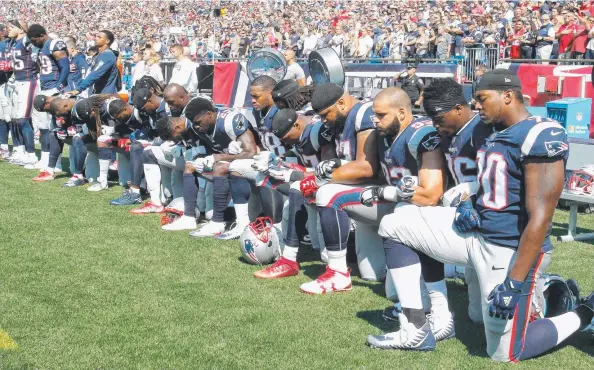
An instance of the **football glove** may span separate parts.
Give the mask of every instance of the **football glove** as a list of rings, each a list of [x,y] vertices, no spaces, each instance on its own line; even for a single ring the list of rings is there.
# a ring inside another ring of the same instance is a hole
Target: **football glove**
[[[478,191],[479,187],[479,183],[476,181],[472,182],[462,183],[450,189],[444,193],[441,200],[443,206],[448,207],[457,207],[462,201],[463,196],[468,197],[475,195]]]
[[[488,297],[489,305],[489,316],[499,318],[505,320],[509,320],[513,319],[515,310],[520,298],[522,295],[522,290],[523,282],[514,280],[507,276],[503,283],[495,287]]]
[[[311,174],[306,176],[301,180],[300,185],[300,189],[304,197],[309,198],[313,197],[317,191],[320,186],[318,183],[318,179],[315,175]]]
[[[263,151],[253,156],[254,162],[251,167],[259,172],[263,173],[267,173],[270,165],[277,162],[277,158],[276,155],[268,151]]]
[[[466,199],[461,201],[457,208],[455,217],[454,222],[455,227],[461,232],[469,232],[475,229],[480,228],[481,224],[480,216],[474,207],[471,198]]]
[[[269,176],[277,180],[279,180],[285,182],[289,182],[290,180],[291,175],[295,170],[282,166],[271,165],[269,168],[268,172]]]
[[[229,144],[228,149],[228,154],[233,155],[237,155],[241,153],[242,151],[241,143],[237,141],[233,141]]]
[[[332,176],[332,172],[334,172],[341,165],[341,161],[338,159],[333,159],[327,160],[322,161],[316,166],[315,171],[315,176],[320,180],[326,180],[326,182],[330,180]]]
[[[374,202],[377,202],[383,199],[383,194],[384,188],[379,186],[371,186],[364,188],[360,195],[360,203],[368,207],[372,206]]]

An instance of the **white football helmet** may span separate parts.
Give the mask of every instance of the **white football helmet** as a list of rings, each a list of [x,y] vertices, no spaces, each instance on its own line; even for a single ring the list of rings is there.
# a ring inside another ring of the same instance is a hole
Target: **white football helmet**
[[[573,171],[570,177],[565,186],[568,191],[575,194],[594,196],[594,164],[589,164],[583,166],[578,170]]]
[[[240,237],[240,246],[242,254],[246,260],[250,263],[258,265],[269,264],[277,260],[280,256],[281,252],[279,240],[277,233],[274,227],[271,218],[267,217],[261,217],[249,224]]]
[[[172,223],[177,219],[184,215],[184,202],[183,197],[179,197],[170,202],[164,210],[165,212],[161,217],[160,222],[162,226]]]

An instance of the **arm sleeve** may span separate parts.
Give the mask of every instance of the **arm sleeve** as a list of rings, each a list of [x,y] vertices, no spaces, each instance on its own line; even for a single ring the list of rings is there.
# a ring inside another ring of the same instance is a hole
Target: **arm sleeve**
[[[93,85],[98,80],[107,73],[115,66],[116,61],[115,56],[107,54],[98,56],[97,65],[80,84],[79,89],[81,91],[86,89]]]

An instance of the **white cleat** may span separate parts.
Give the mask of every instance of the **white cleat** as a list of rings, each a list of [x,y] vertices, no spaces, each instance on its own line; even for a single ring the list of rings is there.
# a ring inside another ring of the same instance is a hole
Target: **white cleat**
[[[440,341],[448,339],[455,337],[454,316],[451,312],[449,312],[442,314],[436,314],[434,311],[426,316],[436,341]]]
[[[303,293],[312,294],[328,294],[338,292],[350,291],[352,288],[352,284],[350,274],[350,270],[345,273],[339,272],[327,267],[325,272],[315,280],[301,285],[300,289]]]
[[[32,165],[25,165],[24,168],[30,170],[39,170],[44,168],[44,167],[41,161],[39,161]]]
[[[192,237],[195,238],[214,237],[223,233],[225,229],[225,222],[218,222],[210,221],[199,229],[191,232],[188,234]]]
[[[235,226],[228,231],[217,236],[216,235],[216,239],[221,240],[232,240],[239,239],[241,235],[247,227],[249,225],[242,225],[238,223]]]
[[[368,345],[373,348],[386,349],[416,350],[419,351],[430,351],[435,349],[436,345],[436,341],[428,321],[420,328],[418,330],[413,324],[409,322],[404,314],[399,314],[400,330],[390,333],[375,336],[369,335],[367,338]]]
[[[162,230],[167,231],[193,230],[197,228],[196,219],[193,217],[184,215],[173,222],[162,226]]]
[[[102,191],[108,189],[108,185],[107,182],[96,182],[92,184],[87,190],[91,192],[97,192]]]

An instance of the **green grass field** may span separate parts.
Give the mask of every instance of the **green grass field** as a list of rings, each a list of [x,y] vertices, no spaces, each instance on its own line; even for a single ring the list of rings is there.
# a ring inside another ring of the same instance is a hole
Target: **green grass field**
[[[118,186],[102,193],[88,193],[85,187],[66,189],[59,186],[68,179],[63,177],[51,183],[34,184],[31,180],[35,173],[1,162],[0,167],[0,189],[2,196],[0,208],[0,369],[361,369],[462,369],[505,368],[486,358],[483,327],[469,323],[463,284],[450,281],[450,302],[456,313],[457,338],[439,344],[435,353],[421,353],[372,350],[365,345],[365,336],[394,328],[381,321],[381,310],[388,305],[381,284],[354,279],[354,289],[348,293],[325,296],[308,296],[299,292],[298,286],[321,273],[324,267],[314,252],[304,253],[303,273],[297,277],[274,281],[258,281],[251,276],[257,267],[241,262],[237,241],[190,240],[186,232],[165,233],[159,229],[159,216],[133,217],[126,207],[114,208],[107,203],[122,191]],[[578,279],[583,294],[594,290],[594,276],[591,263],[594,259],[594,244],[577,243],[555,243],[554,259],[550,271]],[[581,333],[573,337],[554,353],[523,363],[522,368],[545,369],[594,369],[594,343],[589,335]],[[560,210],[555,217],[554,233],[559,236],[566,226],[568,213]],[[580,215],[579,226],[594,230],[594,216]]]

